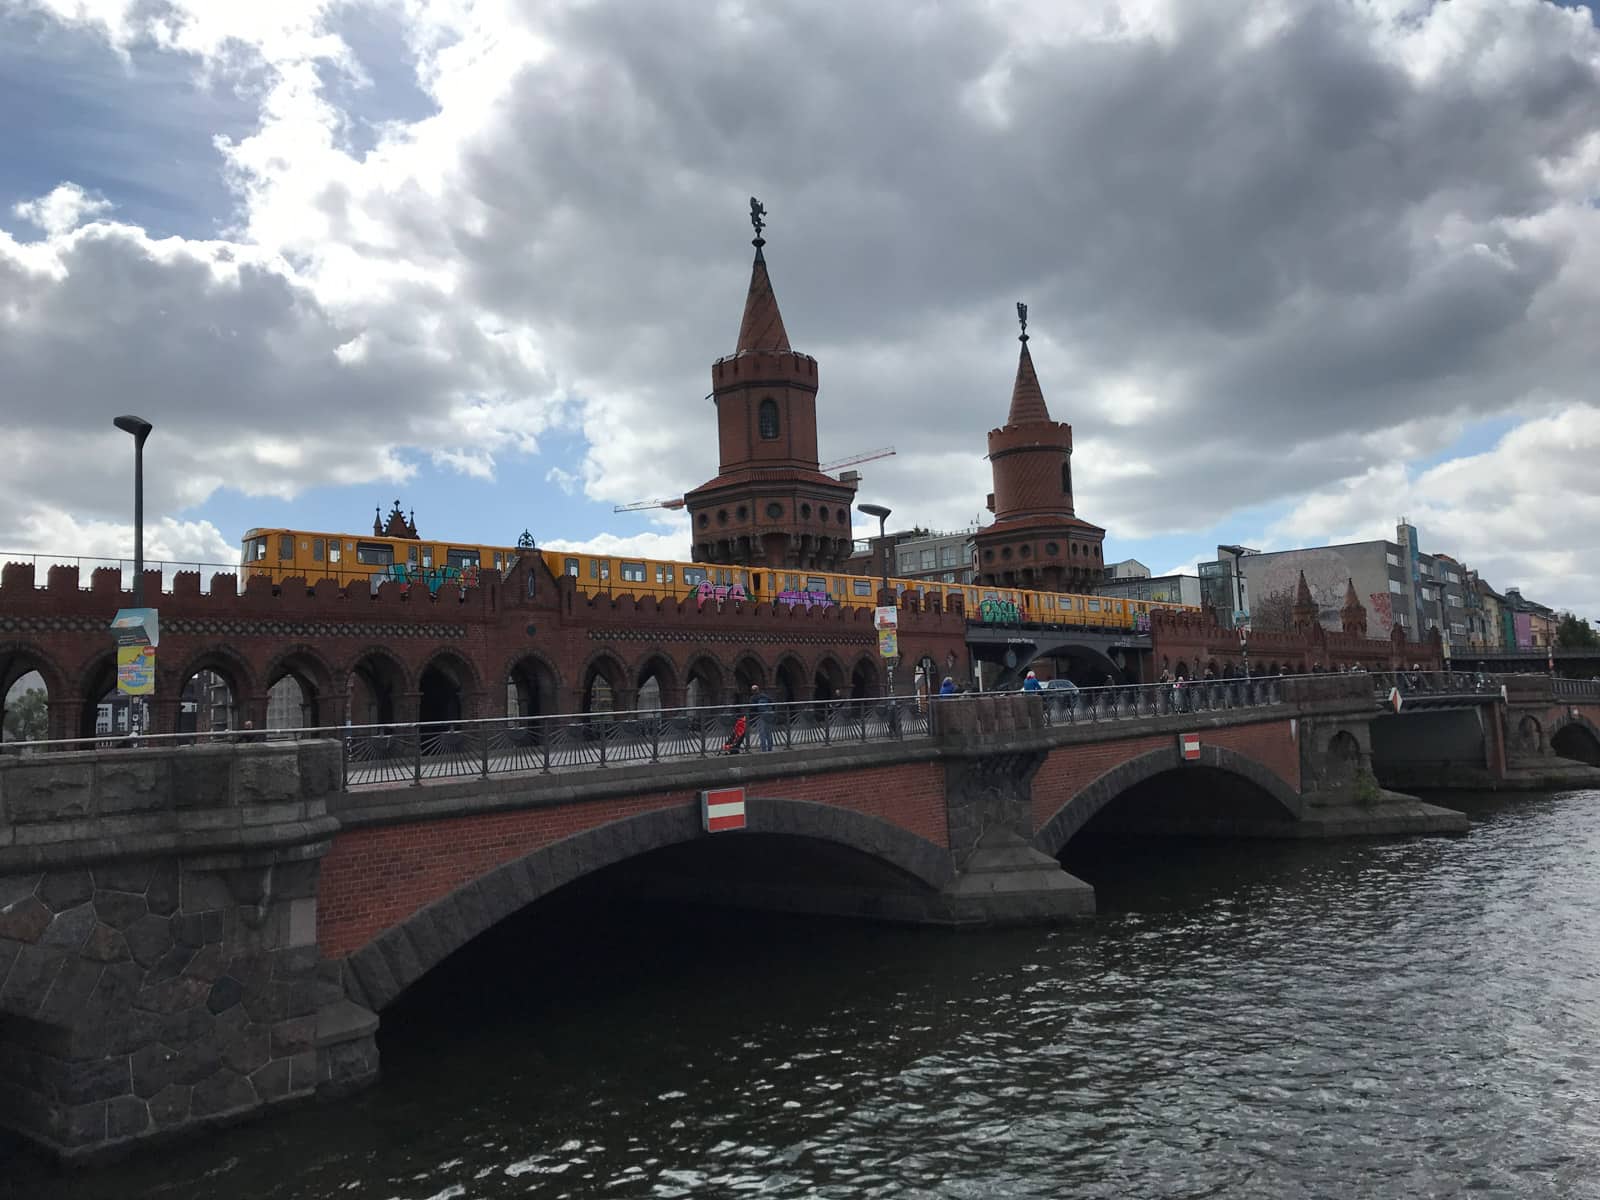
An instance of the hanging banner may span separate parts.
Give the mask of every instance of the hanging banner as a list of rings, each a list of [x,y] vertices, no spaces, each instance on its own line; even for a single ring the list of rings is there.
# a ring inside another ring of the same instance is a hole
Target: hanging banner
[[[898,608],[894,606],[879,606],[874,609],[874,626],[880,631],[897,629]]]
[[[897,635],[897,630],[892,628],[880,629],[878,634],[880,655],[885,658],[898,658]]]
[[[159,645],[159,623],[158,610],[151,608],[131,608],[118,610],[110,624],[110,628],[117,645]]]
[[[117,649],[117,688],[119,693],[129,695],[149,695],[154,693],[155,673],[155,648],[148,644],[119,645]]]

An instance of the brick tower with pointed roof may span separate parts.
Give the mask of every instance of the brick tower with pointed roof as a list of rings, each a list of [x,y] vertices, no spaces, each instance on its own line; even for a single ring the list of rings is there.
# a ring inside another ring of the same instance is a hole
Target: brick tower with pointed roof
[[[832,570],[840,567],[853,551],[851,508],[857,484],[830,477],[819,470],[816,410],[818,383],[816,359],[792,350],[764,259],[764,209],[752,198],[755,256],[735,353],[717,360],[712,367],[712,396],[717,412],[720,470],[715,478],[684,495],[692,530],[692,557],[696,561],[800,570]]]
[[[987,504],[996,521],[974,534],[977,577],[980,583],[996,586],[1038,587],[1050,590],[1086,590],[1103,580],[1102,544],[1105,531],[1076,517],[1071,474],[1072,434],[1070,424],[1051,420],[1028,348],[1026,305],[1018,304],[1021,350],[1007,422],[987,435],[994,487]]]
[[[1344,633],[1364,638],[1368,636],[1368,614],[1354,587],[1353,577],[1347,577],[1347,590],[1341,610],[1341,626]]]
[[[1320,625],[1318,606],[1312,596],[1304,571],[1301,570],[1298,577],[1295,601],[1291,611],[1292,624],[1295,631],[1305,633]]]

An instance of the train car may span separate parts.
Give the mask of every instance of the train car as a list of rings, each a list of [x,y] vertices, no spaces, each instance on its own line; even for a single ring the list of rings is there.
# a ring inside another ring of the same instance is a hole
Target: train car
[[[512,547],[418,540],[377,535],[260,528],[247,531],[241,544],[241,569],[245,575],[266,575],[276,583],[288,578],[301,577],[311,582],[330,577],[343,586],[357,580],[367,580],[374,589],[388,580],[407,585],[421,584],[436,592],[442,585],[473,586],[481,569],[507,570],[522,551]]]
[[[473,586],[481,569],[508,571],[521,553],[539,553],[552,575],[573,577],[581,593],[647,596],[665,601],[697,598],[816,607],[872,608],[878,602],[879,578],[820,571],[756,568],[544,549],[533,551],[513,547],[281,529],[251,529],[242,541],[241,566],[245,574],[264,574],[276,582],[295,577],[336,579],[342,585],[366,578],[374,588],[391,579],[407,586],[420,584],[435,592],[443,585]],[[1152,609],[1194,610],[1189,607],[1118,598],[891,577],[889,584],[897,593],[923,602],[936,595],[947,608],[959,596],[968,619],[996,623],[1034,623],[1144,632]]]

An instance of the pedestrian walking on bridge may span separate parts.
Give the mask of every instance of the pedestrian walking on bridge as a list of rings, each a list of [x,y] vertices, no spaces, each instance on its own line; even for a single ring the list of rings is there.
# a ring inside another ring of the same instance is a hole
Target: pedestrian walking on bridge
[[[772,751],[771,717],[772,701],[762,690],[759,685],[753,684],[751,688],[751,698],[750,705],[752,721],[755,726],[760,750]]]

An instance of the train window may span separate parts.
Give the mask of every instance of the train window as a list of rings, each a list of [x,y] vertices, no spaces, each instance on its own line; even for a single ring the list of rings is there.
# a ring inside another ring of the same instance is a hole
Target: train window
[[[827,591],[827,580],[822,577],[808,577],[806,581],[806,590],[809,592],[820,592],[825,594]]]
[[[503,571],[503,553],[497,552],[493,556],[494,568],[497,571]]]
[[[1085,601],[1087,610],[1091,612],[1100,612],[1100,601],[1096,599],[1090,599]]]
[[[644,563],[623,561],[620,565],[621,580],[628,582],[646,582],[646,569]]]
[[[609,559],[603,559],[599,561],[599,576],[602,581],[609,581],[611,572],[611,564]]]
[[[671,584],[674,580],[674,569],[672,565],[668,564],[665,569],[665,582]]]
[[[574,557],[566,557],[563,562],[563,573],[568,576],[573,577],[577,577],[580,573],[580,564],[578,559]]]
[[[293,535],[285,534],[279,536],[279,545],[278,556],[281,561],[289,561],[293,559],[294,544]]]
[[[312,539],[311,545],[313,561],[318,562],[324,561],[324,539],[320,538]]]
[[[665,582],[665,567],[661,564],[656,564],[654,569],[655,583],[659,585]]]
[[[682,573],[685,585],[697,586],[707,581],[708,577],[706,570],[702,568],[685,566]]]
[[[356,547],[357,563],[365,565],[391,565],[393,561],[393,547],[385,543],[358,542]]]
[[[341,545],[338,539],[329,539],[327,546],[329,562],[338,563],[341,561]]]
[[[872,593],[872,582],[867,579],[858,578],[853,581],[853,592],[855,596],[862,597],[869,597]]]
[[[597,558],[591,558],[589,562],[589,575],[591,579],[596,579],[600,578],[600,560]]]
[[[477,548],[465,549],[450,547],[447,552],[447,565],[454,568],[461,569],[472,567],[478,567],[480,563],[480,553]]]
[[[1048,610],[1054,610],[1055,606],[1055,601],[1053,596],[1047,595],[1043,595],[1040,600],[1042,608]]]
[[[421,565],[425,568],[432,568],[434,561],[434,547],[430,545],[421,547]]]

